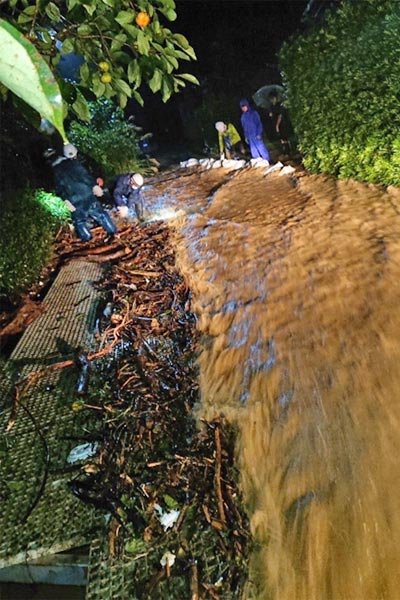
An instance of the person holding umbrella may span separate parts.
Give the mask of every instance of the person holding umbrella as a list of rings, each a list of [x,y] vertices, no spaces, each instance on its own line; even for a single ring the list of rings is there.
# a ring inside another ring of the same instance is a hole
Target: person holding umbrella
[[[240,106],[242,113],[241,118],[241,122],[244,133],[246,143],[249,145],[252,158],[261,158],[270,162],[270,157],[269,152],[263,141],[263,126],[258,112],[250,106],[248,99],[242,99],[240,102]]]
[[[291,126],[287,111],[282,103],[284,96],[284,89],[281,85],[275,84],[270,84],[264,86],[257,90],[253,97],[256,106],[266,110],[270,120],[271,131],[267,134],[274,140],[279,140],[281,144],[284,153],[288,154],[291,148],[289,139],[293,132]]]
[[[287,114],[285,109],[282,105],[279,98],[278,94],[275,92],[271,92],[269,97],[270,103],[269,115],[272,120],[273,126],[276,133],[280,140],[283,150],[285,154],[289,154],[290,150],[289,133],[288,119]]]

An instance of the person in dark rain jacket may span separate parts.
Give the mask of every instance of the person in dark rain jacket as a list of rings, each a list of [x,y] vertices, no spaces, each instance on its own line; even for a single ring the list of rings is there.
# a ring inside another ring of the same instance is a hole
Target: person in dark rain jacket
[[[141,189],[140,189],[144,182],[143,177],[140,173],[129,173],[118,177],[113,194],[114,201],[119,211],[120,216],[124,218],[128,216],[129,210],[133,208],[135,209],[137,219],[142,222],[143,218],[143,208],[141,194]]]
[[[244,133],[246,143],[249,145],[252,158],[261,158],[270,161],[270,155],[263,141],[263,128],[260,116],[256,110],[250,107],[248,100],[244,99],[240,101],[240,106],[242,113],[241,118],[241,122]]]
[[[77,148],[71,144],[65,144],[62,156],[58,156],[53,147],[45,152],[45,156],[50,162],[53,172],[56,192],[65,202],[70,210],[73,223],[78,237],[84,241],[89,241],[92,236],[88,227],[88,221],[91,217],[109,234],[113,235],[117,232],[115,225],[97,198],[103,196],[103,190],[82,164],[77,159]]]

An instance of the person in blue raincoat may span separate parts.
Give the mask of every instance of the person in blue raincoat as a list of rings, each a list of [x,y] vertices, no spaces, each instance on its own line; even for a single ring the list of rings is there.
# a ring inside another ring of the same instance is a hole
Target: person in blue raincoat
[[[241,118],[241,122],[244,133],[246,143],[249,145],[252,158],[261,158],[270,161],[270,157],[269,152],[263,141],[263,128],[260,116],[256,110],[252,108],[247,99],[242,99],[240,102],[240,106],[242,113]]]

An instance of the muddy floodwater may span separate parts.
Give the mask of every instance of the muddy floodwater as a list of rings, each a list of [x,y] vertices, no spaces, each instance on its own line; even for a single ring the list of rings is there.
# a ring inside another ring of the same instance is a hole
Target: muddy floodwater
[[[258,169],[232,173],[222,170],[199,172],[158,184],[144,193],[148,210],[163,217],[178,215],[176,223],[179,261],[193,291],[193,305],[203,337],[199,361],[202,399],[201,416],[210,417],[222,413],[239,426],[237,457],[255,545],[251,563],[251,597],[275,600],[365,600],[400,599],[400,197],[398,191],[320,177],[263,177]]]

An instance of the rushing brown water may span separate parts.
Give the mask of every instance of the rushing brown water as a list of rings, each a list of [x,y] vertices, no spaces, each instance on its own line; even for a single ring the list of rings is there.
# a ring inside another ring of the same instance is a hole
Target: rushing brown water
[[[161,184],[148,193],[148,206],[183,210],[188,214],[178,222],[178,243],[181,265],[193,290],[199,329],[204,333],[200,365],[203,416],[210,417],[223,413],[238,424],[239,430],[237,457],[256,547],[252,560],[253,598],[277,600],[351,600],[400,599],[400,194],[352,182],[340,182],[320,177],[303,177],[297,187],[286,177],[264,177],[255,169],[230,175],[222,171],[209,171]]]

